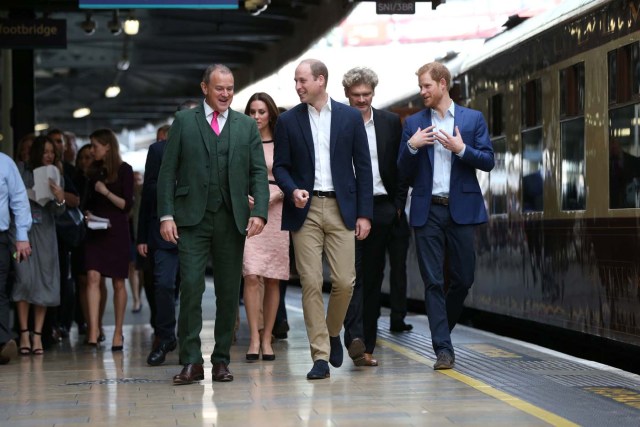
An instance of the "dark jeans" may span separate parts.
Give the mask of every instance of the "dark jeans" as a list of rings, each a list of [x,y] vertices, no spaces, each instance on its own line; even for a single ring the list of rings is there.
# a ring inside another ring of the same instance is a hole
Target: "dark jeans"
[[[155,263],[154,270],[155,304],[155,330],[156,336],[161,343],[174,341],[176,338],[175,295],[176,281],[179,265],[178,252],[177,248],[173,249],[155,249],[154,254]]]
[[[425,305],[430,327],[433,347],[436,354],[444,350],[454,355],[450,334],[462,311],[464,300],[474,280],[475,261],[474,240],[474,225],[462,225],[454,223],[451,218],[448,206],[432,205],[429,212],[427,223],[421,227],[415,227],[415,233],[417,256],[421,274],[425,287]],[[448,290],[445,296],[444,271],[445,252],[448,259],[448,270],[450,281]]]

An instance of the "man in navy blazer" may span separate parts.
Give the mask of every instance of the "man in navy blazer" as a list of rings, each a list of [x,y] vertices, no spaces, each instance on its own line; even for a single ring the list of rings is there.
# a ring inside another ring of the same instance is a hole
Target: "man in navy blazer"
[[[451,80],[450,72],[443,64],[434,62],[423,65],[416,73],[421,95],[427,108],[409,117],[405,121],[398,159],[398,169],[402,180],[407,180],[413,188],[411,196],[410,225],[414,227],[417,256],[422,278],[425,284],[425,302],[431,333],[432,345],[437,357],[434,369],[450,369],[454,366],[455,357],[450,335],[462,311],[464,300],[474,280],[475,261],[474,242],[474,230],[476,225],[486,222],[488,218],[483,197],[476,175],[477,169],[488,172],[494,168],[494,157],[486,123],[480,112],[456,105],[449,96]],[[445,254],[448,259],[449,286],[446,295],[444,287],[444,264]]]
[[[302,305],[314,366],[307,375],[307,379],[320,379],[330,377],[328,362],[337,368],[342,364],[343,354],[339,335],[350,300],[355,279],[355,239],[365,239],[370,231],[373,206],[372,173],[367,138],[360,112],[354,108],[332,101],[326,91],[328,72],[326,65],[316,59],[306,59],[299,64],[295,72],[296,90],[301,101],[299,105],[280,115],[276,125],[273,174],[285,197],[282,218],[282,229],[290,231],[294,245],[296,264],[302,287]],[[332,288],[325,320],[322,290],[322,256],[324,252],[331,270]]]

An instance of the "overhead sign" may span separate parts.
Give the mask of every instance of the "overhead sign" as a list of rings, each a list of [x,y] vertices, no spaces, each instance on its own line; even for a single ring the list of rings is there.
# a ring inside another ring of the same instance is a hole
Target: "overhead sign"
[[[84,9],[115,9],[119,8],[126,9],[238,9],[239,0],[79,0],[79,8]]]
[[[415,14],[415,1],[409,0],[376,0],[376,14]]]
[[[66,48],[67,44],[66,24],[66,20],[42,19],[0,19],[0,48],[17,49],[58,48]]]

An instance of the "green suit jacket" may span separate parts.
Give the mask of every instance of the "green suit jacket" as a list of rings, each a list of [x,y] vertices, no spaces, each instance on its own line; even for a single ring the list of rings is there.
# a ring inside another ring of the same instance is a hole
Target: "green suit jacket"
[[[199,224],[204,216],[208,197],[210,172],[211,165],[209,151],[213,146],[213,133],[205,115],[204,107],[201,103],[197,108],[178,112],[169,132],[167,146],[164,153],[157,184],[158,210],[158,217],[172,215],[177,226],[191,226]],[[234,219],[239,232],[245,235],[249,216],[256,216],[267,220],[269,197],[268,178],[262,143],[255,120],[245,115],[230,109],[225,126],[229,126],[230,138],[228,160],[228,167],[230,195]],[[249,210],[248,195],[254,196],[254,209]]]

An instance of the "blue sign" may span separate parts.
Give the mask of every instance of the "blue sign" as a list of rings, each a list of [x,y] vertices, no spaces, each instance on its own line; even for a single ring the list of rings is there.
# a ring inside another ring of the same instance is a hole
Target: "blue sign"
[[[238,0],[79,0],[79,9],[116,9],[120,8],[125,9],[238,9]]]

